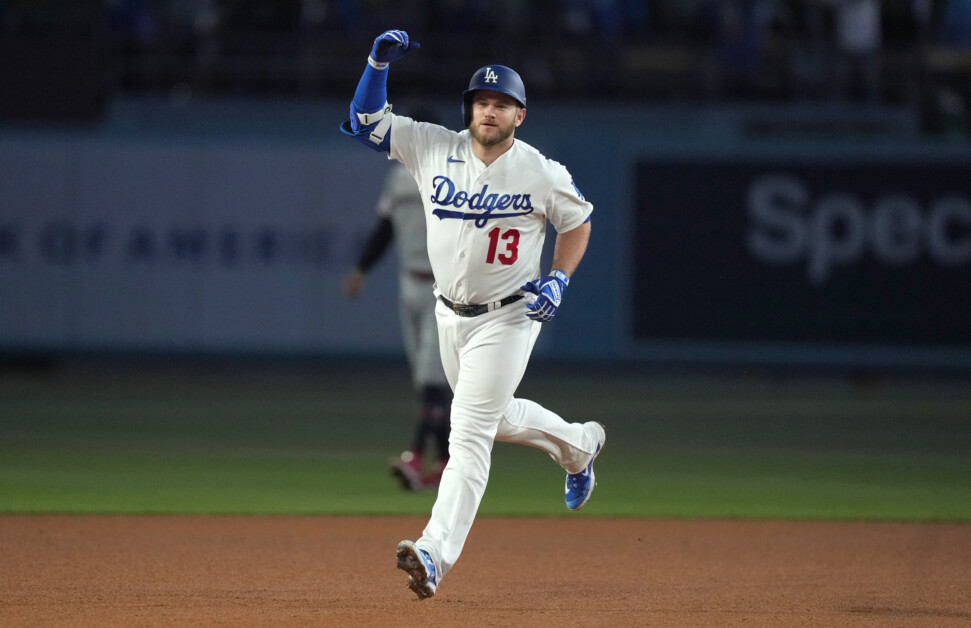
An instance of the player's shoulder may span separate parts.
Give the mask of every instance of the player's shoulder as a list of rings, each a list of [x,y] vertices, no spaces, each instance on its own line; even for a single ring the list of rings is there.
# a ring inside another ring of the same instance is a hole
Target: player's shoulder
[[[459,134],[441,125],[427,122],[417,121],[404,115],[393,114],[392,125],[393,127],[397,126],[399,130],[406,130],[415,135],[420,135],[440,141],[447,138],[456,139]]]
[[[541,151],[529,144],[517,138],[513,146],[517,153],[517,160],[521,163],[530,164],[535,168],[544,170],[553,173],[557,173],[561,171],[566,171],[566,167],[561,163],[544,155]]]

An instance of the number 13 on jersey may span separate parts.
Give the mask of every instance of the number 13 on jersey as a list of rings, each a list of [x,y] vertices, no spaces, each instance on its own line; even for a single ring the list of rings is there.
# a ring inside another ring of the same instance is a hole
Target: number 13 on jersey
[[[493,264],[498,262],[503,265],[512,265],[518,258],[518,247],[520,236],[520,232],[516,229],[509,229],[503,232],[500,227],[495,227],[487,233],[490,241],[487,256],[486,263]]]

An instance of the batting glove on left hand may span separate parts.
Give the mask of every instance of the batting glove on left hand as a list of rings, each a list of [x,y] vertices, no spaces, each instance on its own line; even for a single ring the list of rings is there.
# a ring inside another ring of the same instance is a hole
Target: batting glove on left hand
[[[406,32],[401,30],[388,30],[377,37],[374,41],[370,57],[376,64],[386,67],[388,63],[398,60],[413,50],[420,48],[420,44],[416,41],[410,41]]]
[[[534,303],[527,306],[527,317],[533,320],[541,322],[548,322],[555,316],[561,303],[562,297],[569,282],[568,275],[558,270],[553,270],[549,276],[529,282],[521,288],[525,291],[538,296]]]

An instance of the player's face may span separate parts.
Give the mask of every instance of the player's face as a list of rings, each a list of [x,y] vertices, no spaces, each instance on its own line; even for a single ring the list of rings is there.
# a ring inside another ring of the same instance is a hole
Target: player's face
[[[521,108],[515,100],[507,95],[489,90],[478,90],[473,96],[471,104],[472,118],[469,129],[474,140],[485,147],[496,146],[508,141],[513,135],[515,130],[522,122],[525,116],[525,109]]]

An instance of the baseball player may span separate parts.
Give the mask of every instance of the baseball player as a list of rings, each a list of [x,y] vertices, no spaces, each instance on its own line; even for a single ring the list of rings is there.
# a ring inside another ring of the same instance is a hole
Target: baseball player
[[[387,101],[386,84],[389,64],[420,47],[401,30],[391,30],[377,36],[350,106],[350,117],[340,128],[357,141],[402,163],[417,181],[424,205],[430,262],[435,279],[436,312],[442,361],[453,395],[448,460],[429,521],[417,541],[403,540],[396,548],[397,566],[408,574],[408,585],[420,599],[431,597],[462,551],[487,484],[494,440],[541,448],[566,471],[566,505],[573,510],[584,506],[596,485],[592,466],[605,441],[605,431],[598,422],[570,423],[534,402],[514,396],[543,323],[553,319],[588,243],[592,205],[582,197],[566,168],[514,137],[526,114],[526,92],[518,73],[502,65],[484,66],[474,73],[463,97],[464,129],[461,133],[394,114]],[[539,265],[548,222],[557,230],[551,272],[543,277]]]
[[[378,219],[353,269],[346,276],[342,286],[346,297],[356,298],[364,288],[366,274],[388,249],[393,239],[397,241],[399,280],[399,315],[406,355],[414,385],[420,396],[418,421],[410,448],[391,461],[391,470],[406,489],[417,490],[437,487],[448,458],[449,415],[451,395],[441,362],[435,313],[434,281],[426,246],[426,231],[423,204],[413,177],[402,165],[395,163],[387,176],[377,202]],[[429,468],[425,469],[427,441],[432,441],[438,455]],[[410,115],[412,119],[435,123],[433,114],[414,110]]]

